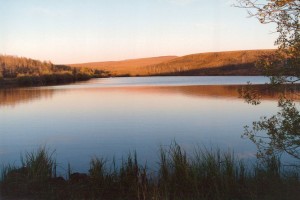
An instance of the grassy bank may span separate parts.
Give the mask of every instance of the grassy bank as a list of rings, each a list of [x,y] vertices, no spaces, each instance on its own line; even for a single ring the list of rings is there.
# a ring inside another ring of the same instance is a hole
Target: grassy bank
[[[293,168],[284,169],[279,159],[274,157],[263,160],[258,160],[254,165],[245,165],[243,161],[235,157],[233,153],[229,152],[221,152],[220,150],[196,149],[192,155],[187,155],[185,151],[175,143],[168,147],[160,149],[160,157],[156,170],[149,170],[146,164],[138,162],[136,153],[129,154],[122,162],[121,166],[116,166],[114,159],[110,161],[103,158],[92,158],[90,162],[90,168],[87,174],[72,172],[69,166],[65,177],[58,177],[56,173],[57,164],[51,151],[46,151],[44,147],[34,152],[26,153],[22,159],[22,166],[6,166],[2,172],[1,183],[1,195],[5,197],[16,198],[43,199],[298,199],[300,194],[300,184],[298,171]]]

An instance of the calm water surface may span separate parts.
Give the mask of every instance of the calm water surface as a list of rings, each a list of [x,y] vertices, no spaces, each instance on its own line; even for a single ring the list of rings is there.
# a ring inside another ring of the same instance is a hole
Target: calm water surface
[[[256,150],[255,146],[249,141],[241,138],[244,126],[268,113],[275,113],[277,109],[277,103],[272,96],[266,96],[261,106],[253,106],[246,104],[243,100],[238,98],[237,88],[249,81],[260,84],[267,82],[267,78],[261,77],[143,77],[138,78],[119,78],[95,79],[85,82],[70,85],[30,88],[0,90],[0,163],[4,164],[11,163],[20,164],[20,154],[37,148],[43,144],[56,151],[55,155],[59,165],[59,171],[64,173],[69,161],[74,171],[87,171],[90,158],[94,156],[113,157],[120,161],[122,156],[126,156],[131,151],[136,150],[140,160],[154,166],[159,157],[158,149],[162,145],[169,145],[174,139],[190,153],[196,145],[216,146],[226,150],[232,148],[240,157],[252,157]]]

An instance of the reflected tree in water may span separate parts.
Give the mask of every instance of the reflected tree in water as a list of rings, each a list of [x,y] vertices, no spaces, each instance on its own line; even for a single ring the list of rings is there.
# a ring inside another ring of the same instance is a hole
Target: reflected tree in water
[[[247,9],[250,17],[255,17],[263,24],[272,23],[276,25],[276,31],[278,37],[274,44],[278,46],[277,51],[271,55],[263,55],[257,63],[257,67],[263,69],[265,75],[270,78],[270,84],[266,85],[266,89],[274,89],[281,92],[282,94],[278,102],[279,112],[271,117],[262,117],[259,121],[253,122],[252,127],[246,126],[244,134],[247,137],[258,146],[258,157],[267,157],[286,153],[295,158],[300,159],[300,115],[294,100],[299,97],[295,95],[291,98],[286,97],[286,90],[300,81],[300,26],[299,22],[300,8],[300,0],[266,0],[262,1],[252,0],[237,0],[238,4],[235,6]],[[260,103],[260,95],[262,91],[256,90],[250,84],[239,91],[241,95],[248,103],[256,105]],[[295,90],[292,89],[289,91],[296,94]]]
[[[258,149],[258,157],[262,158],[265,156],[279,155],[283,152],[287,153],[295,158],[300,159],[300,117],[299,112],[296,107],[294,103],[290,100],[284,99],[280,99],[278,107],[279,106],[280,110],[277,114],[270,117],[262,117],[260,121],[253,122],[252,128],[246,126],[244,135],[246,136],[257,145]]]

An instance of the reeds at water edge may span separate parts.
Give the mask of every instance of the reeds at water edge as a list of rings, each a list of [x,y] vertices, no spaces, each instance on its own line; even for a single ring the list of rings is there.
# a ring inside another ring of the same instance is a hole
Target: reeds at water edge
[[[222,151],[218,149],[197,147],[193,153],[189,155],[178,143],[174,142],[169,146],[159,148],[159,160],[156,168],[150,170],[147,165],[139,163],[137,152],[130,153],[122,159],[121,165],[117,165],[114,158],[110,161],[104,158],[98,157],[91,157],[89,173],[72,172],[70,164],[66,173],[66,178],[57,176],[57,163],[54,157],[54,152],[43,147],[33,152],[27,152],[22,158],[21,166],[8,165],[3,168],[1,176],[1,195],[5,197],[39,199],[142,199],[237,199],[298,199],[300,194],[300,184],[298,168],[284,168],[279,158],[275,157],[259,160],[252,164],[246,164],[231,151]]]

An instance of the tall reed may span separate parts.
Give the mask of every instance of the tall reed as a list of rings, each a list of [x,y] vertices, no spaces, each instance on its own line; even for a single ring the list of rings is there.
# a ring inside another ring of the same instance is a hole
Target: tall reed
[[[11,197],[22,197],[40,199],[132,199],[140,200],[161,199],[208,199],[282,199],[298,199],[300,194],[299,168],[285,168],[279,158],[274,156],[263,160],[258,160],[253,164],[246,164],[231,151],[223,151],[211,148],[196,148],[194,152],[188,153],[174,141],[170,146],[160,148],[158,166],[152,170],[145,164],[140,164],[138,159],[137,152],[129,153],[122,161],[120,165],[116,164],[115,157],[111,161],[100,157],[93,157],[90,162],[90,168],[87,174],[72,172],[69,164],[68,178],[56,177],[56,163],[52,152],[44,148],[25,154],[22,159],[22,163],[20,167],[9,165],[2,171],[1,194]]]

